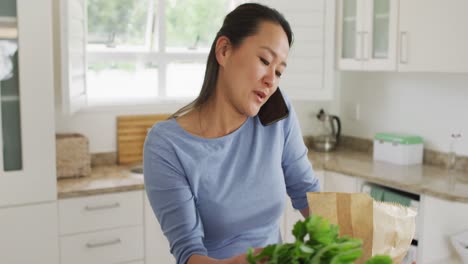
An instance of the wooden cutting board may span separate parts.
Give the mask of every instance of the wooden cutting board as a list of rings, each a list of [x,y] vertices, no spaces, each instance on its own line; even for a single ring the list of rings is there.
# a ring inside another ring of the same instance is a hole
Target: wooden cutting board
[[[118,163],[123,165],[132,164],[141,164],[143,159],[143,147],[147,132],[155,123],[166,120],[171,114],[159,114],[157,115],[143,115],[121,116],[117,116],[117,137],[118,159]]]

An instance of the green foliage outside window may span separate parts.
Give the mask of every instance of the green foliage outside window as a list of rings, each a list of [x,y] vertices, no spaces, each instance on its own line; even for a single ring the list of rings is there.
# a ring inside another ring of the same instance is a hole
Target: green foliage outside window
[[[147,25],[149,1],[154,1],[155,11],[156,15],[157,0],[88,0],[88,42],[106,44],[109,46],[128,45],[145,45],[145,34]],[[166,46],[171,47],[181,47],[190,49],[200,47],[209,47],[213,40],[217,31],[220,27],[227,10],[227,0],[167,0],[165,12],[166,18]]]
[[[195,48],[200,46],[209,48],[217,32],[222,25],[222,21],[227,12],[227,0],[168,0],[166,3],[166,27],[167,41],[166,45],[169,47],[178,47]]]
[[[105,43],[109,45],[117,45],[121,44],[132,45],[143,45],[145,42],[145,36],[148,6],[148,0],[88,0],[88,38],[90,43]]]

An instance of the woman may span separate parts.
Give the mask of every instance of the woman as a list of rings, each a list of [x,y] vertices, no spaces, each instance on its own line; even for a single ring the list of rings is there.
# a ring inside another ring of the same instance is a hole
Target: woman
[[[290,197],[294,208],[299,209],[304,216],[309,216],[306,192],[319,190],[318,180],[314,177],[297,119],[290,103],[284,100],[278,89],[279,80],[286,67],[286,62],[292,39],[292,33],[289,25],[282,15],[275,10],[258,4],[243,4],[226,16],[222,27],[215,38],[209,54],[204,82],[199,96],[195,101],[177,112],[168,120],[155,125],[148,134],[144,150],[144,173],[146,190],[151,204],[162,229],[170,244],[171,252],[179,263],[197,264],[224,263],[246,263],[245,253],[249,247],[260,248],[270,244],[281,242],[279,221],[285,205],[286,193]]]

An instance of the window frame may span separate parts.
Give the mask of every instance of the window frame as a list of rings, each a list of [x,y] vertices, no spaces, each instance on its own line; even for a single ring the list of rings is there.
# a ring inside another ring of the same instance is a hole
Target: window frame
[[[94,100],[90,102],[88,92],[87,95],[87,103],[85,108],[94,108],[109,105],[117,105],[148,104],[156,102],[161,103],[188,102],[196,98],[192,96],[182,97],[167,97],[168,90],[167,69],[169,64],[175,62],[185,62],[205,64],[209,53],[209,49],[205,49],[181,51],[168,51],[166,43],[166,0],[156,0],[157,2],[149,0],[148,3],[149,7],[148,20],[152,20],[151,27],[147,27],[145,39],[145,50],[93,50],[88,50],[88,43],[86,43],[86,54],[87,58],[86,71],[88,73],[88,65],[91,63],[101,62],[105,63],[114,62],[127,62],[139,64],[153,63],[158,65],[158,83],[156,89],[157,97],[145,100],[128,99],[118,100],[111,103],[106,101]],[[228,0],[226,3],[226,14],[236,5],[236,0]],[[149,47],[148,39],[153,37],[154,43],[154,47]],[[156,11],[153,10],[157,6]]]

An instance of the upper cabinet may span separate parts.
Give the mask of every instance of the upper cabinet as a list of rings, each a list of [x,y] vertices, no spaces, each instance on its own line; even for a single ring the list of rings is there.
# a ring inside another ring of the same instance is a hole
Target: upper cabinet
[[[464,0],[405,0],[400,2],[400,11],[399,40],[400,48],[398,70],[405,72],[450,72],[454,73],[461,72],[468,72],[468,16],[465,14],[468,9],[468,1]]]
[[[0,6],[0,139],[0,207],[13,205],[56,200],[55,153],[54,98],[53,82],[51,0],[38,1],[32,0],[4,0]],[[10,14],[1,13],[10,10]]]
[[[337,63],[340,70],[387,70],[391,71],[396,69],[396,56],[398,9],[398,1],[392,0],[338,0],[337,9]]]
[[[337,0],[337,37],[336,46],[337,68],[342,70],[377,71],[421,72],[468,72],[468,35],[466,29],[468,18],[465,13],[468,8],[468,2],[463,0],[449,0],[445,1],[433,0],[409,0],[405,1],[393,0]]]

